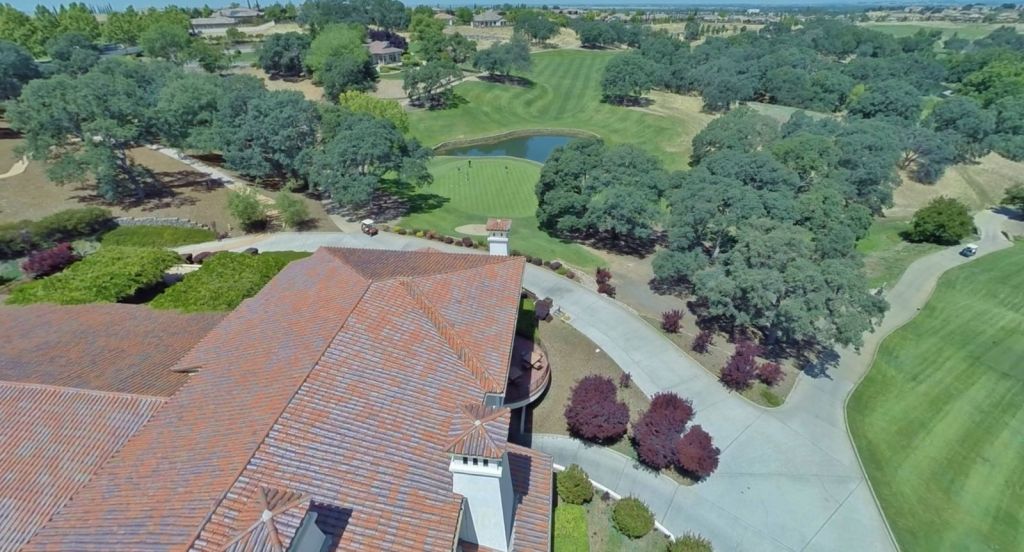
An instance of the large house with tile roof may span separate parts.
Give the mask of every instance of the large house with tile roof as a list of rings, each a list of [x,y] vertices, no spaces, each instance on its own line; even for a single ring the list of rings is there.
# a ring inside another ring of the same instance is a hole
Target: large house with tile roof
[[[29,320],[69,334],[69,349],[28,364],[31,341],[46,338],[30,324],[0,324],[5,333],[21,326],[22,349],[0,358],[1,441],[18,444],[0,451],[0,472],[17,474],[13,483],[0,477],[0,498],[14,496],[0,508],[0,550],[200,550],[204,551],[445,550],[549,551],[553,465],[549,456],[508,442],[510,414],[505,395],[516,370],[510,370],[524,264],[521,258],[439,253],[322,248],[309,258],[293,262],[255,296],[224,317],[156,312],[139,305],[4,308],[4,320]],[[75,336],[96,335],[123,318],[125,350],[110,341],[89,345]],[[68,366],[49,376],[38,366],[63,359]],[[167,344],[146,339],[166,331]]]

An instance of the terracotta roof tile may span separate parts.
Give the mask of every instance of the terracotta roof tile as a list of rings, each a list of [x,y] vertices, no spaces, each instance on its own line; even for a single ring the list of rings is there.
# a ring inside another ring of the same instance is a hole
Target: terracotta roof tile
[[[507,408],[488,408],[478,402],[459,406],[451,420],[448,432],[449,444],[444,450],[453,454],[500,459],[505,452],[511,414]]]
[[[219,550],[241,543],[249,550],[274,550],[279,540],[286,547],[308,511],[317,513],[317,525],[335,538],[338,550],[452,550],[463,499],[454,493],[448,467],[449,421],[459,405],[483,402],[485,390],[465,359],[476,357],[488,374],[504,383],[522,279],[522,259],[436,253],[322,249],[310,258],[290,264],[259,295],[243,303],[176,365],[200,370],[30,542],[26,550],[164,550],[168,549]],[[271,524],[253,524],[254,514],[268,499],[266,488],[308,496],[310,500],[273,514]],[[469,353],[459,351],[438,327],[448,325]],[[549,472],[533,476],[527,490],[533,494]],[[409,278],[417,292],[409,294]]]
[[[0,334],[5,338],[0,353],[0,380],[33,383],[144,395],[170,396],[188,379],[188,375],[169,371],[171,367],[194,346],[223,318],[222,314],[183,314],[167,311],[156,311],[144,305],[106,304],[63,306],[41,304],[22,307],[0,307]]]
[[[517,552],[546,552],[550,551],[551,533],[551,518],[553,498],[553,461],[551,457],[541,452],[513,444],[508,444],[508,462],[510,467],[513,487],[518,503],[513,524],[513,549]]]
[[[510,219],[506,219],[490,218],[487,222],[485,228],[488,231],[501,231],[506,232],[510,231],[512,221]]]
[[[164,402],[163,398],[99,392],[30,384],[0,382],[0,518],[0,551],[17,551],[93,474],[98,468],[127,441]]]

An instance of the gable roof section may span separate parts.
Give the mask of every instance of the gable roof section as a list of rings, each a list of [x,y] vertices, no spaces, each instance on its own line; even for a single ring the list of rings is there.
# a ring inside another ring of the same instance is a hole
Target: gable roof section
[[[99,392],[30,384],[0,382],[0,517],[0,551],[17,551],[92,475],[114,453],[137,431],[164,402],[163,398]]]
[[[553,495],[552,479],[553,461],[551,457],[541,452],[513,444],[509,444],[507,457],[514,491],[518,504],[513,522],[512,549],[518,552],[549,552],[551,537],[550,533]]]
[[[179,362],[178,367],[199,367],[199,371],[95,476],[28,544],[25,550],[131,550],[139,552],[183,547],[190,543],[277,419],[369,285],[345,264],[330,262],[328,254],[321,252],[290,264],[255,297],[244,302]]]
[[[223,318],[223,314],[183,314],[171,311],[157,311],[144,305],[102,304],[64,306],[40,304],[20,307],[0,306],[0,334],[5,338],[0,353],[0,380],[155,396],[171,396],[189,377],[185,374],[171,372],[170,368],[205,336]]]
[[[175,366],[199,371],[152,419],[30,542],[26,550],[72,549],[78,551],[121,549],[143,552],[190,546],[197,550],[221,550],[253,525],[251,513],[264,487],[309,495],[310,501],[273,515],[273,523],[248,532],[256,550],[272,550],[277,537],[286,547],[307,512],[317,513],[317,526],[332,531],[342,550],[452,550],[462,499],[453,493],[446,452],[449,418],[459,404],[484,401],[479,380],[408,291],[408,278],[468,341],[489,340],[473,344],[483,365],[502,355],[486,354],[487,348],[510,349],[522,277],[523,259],[421,252],[322,249],[309,258],[291,263],[255,297],[243,303]],[[485,285],[501,299],[481,302],[479,318],[505,330],[481,333],[467,330],[469,306],[451,288]]]

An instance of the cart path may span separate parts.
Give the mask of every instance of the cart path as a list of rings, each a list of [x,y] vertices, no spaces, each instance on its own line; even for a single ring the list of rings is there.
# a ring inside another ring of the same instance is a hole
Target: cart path
[[[20,160],[16,161],[8,171],[3,174],[0,174],[0,180],[6,179],[15,176],[22,174],[26,169],[28,165],[29,161],[27,157],[22,157]]]
[[[544,268],[527,265],[523,285],[539,295],[552,297],[576,329],[590,338],[624,369],[647,395],[668,390],[692,399],[697,411],[695,422],[705,426],[722,450],[720,469],[706,481],[688,488],[655,475],[622,456],[600,447],[588,447],[565,437],[537,436],[534,446],[553,455],[559,464],[580,463],[595,480],[623,495],[638,495],[650,504],[668,530],[676,534],[692,530],[711,539],[718,550],[860,550],[883,551],[897,548],[862,470],[846,427],[845,406],[847,397],[866,372],[881,339],[911,319],[929,297],[942,272],[971,260],[958,256],[955,246],[914,261],[887,296],[891,309],[876,332],[866,336],[862,351],[840,350],[837,362],[815,378],[802,373],[785,406],[765,410],[725,390],[711,374],[654,328],[615,301],[599,295]],[[352,233],[283,233],[268,235],[254,244],[262,250],[313,250],[321,246],[414,250],[424,247],[464,252],[468,250],[385,232],[374,238]],[[1000,233],[1006,217],[986,210],[975,217],[981,235],[979,256],[1011,245]],[[245,248],[227,240],[179,248],[184,251]]]

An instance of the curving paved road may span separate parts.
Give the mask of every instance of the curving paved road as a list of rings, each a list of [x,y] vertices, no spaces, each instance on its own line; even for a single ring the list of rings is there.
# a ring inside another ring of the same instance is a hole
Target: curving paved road
[[[861,352],[841,350],[838,363],[819,378],[802,375],[784,407],[766,410],[726,391],[715,378],[660,333],[618,303],[598,295],[545,269],[527,265],[524,286],[541,296],[550,296],[571,319],[570,323],[605,350],[647,395],[669,390],[692,399],[697,410],[696,422],[706,427],[722,450],[721,464],[715,475],[697,486],[684,487],[644,469],[617,453],[558,436],[536,436],[534,447],[552,454],[559,464],[579,463],[597,481],[620,494],[642,496],[671,533],[698,532],[711,539],[718,550],[784,551],[881,551],[897,549],[861,468],[845,424],[845,400],[865,373],[882,338],[912,318],[927,300],[941,273],[967,261],[953,247],[915,261],[888,295],[891,308],[878,331],[867,336]],[[385,233],[371,239],[357,234],[327,233],[283,233],[187,247],[179,250],[240,249],[254,245],[263,250],[313,250],[322,245],[417,250],[425,241]],[[988,211],[975,216],[981,235],[979,256],[1010,245],[999,233],[1006,218]],[[427,242],[431,247],[444,248],[435,242]]]

